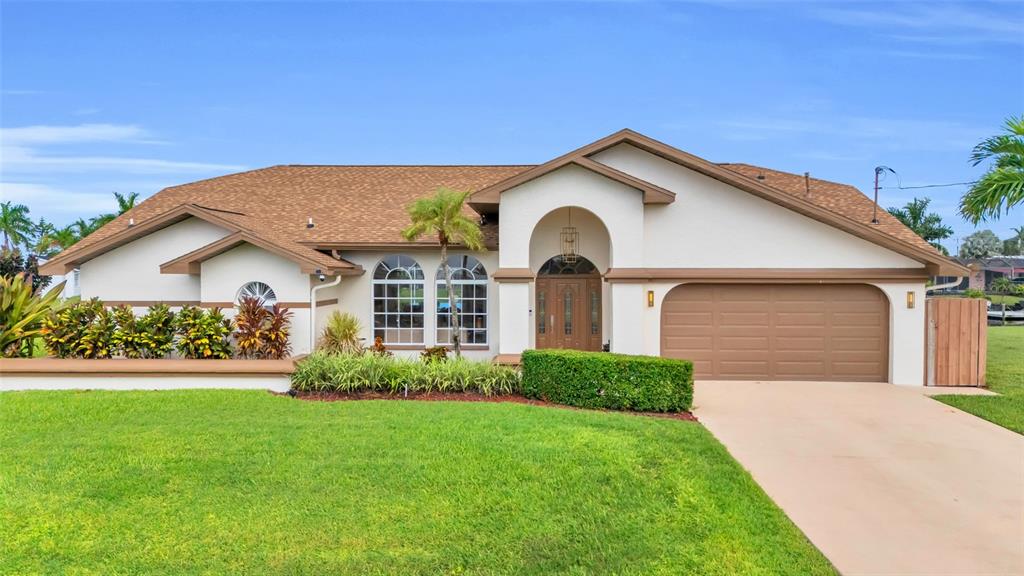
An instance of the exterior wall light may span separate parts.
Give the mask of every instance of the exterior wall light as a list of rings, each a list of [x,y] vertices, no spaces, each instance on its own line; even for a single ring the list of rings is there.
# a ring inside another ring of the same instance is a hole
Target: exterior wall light
[[[654,307],[655,303],[655,295],[653,290],[648,290],[647,293],[647,306],[650,307]]]
[[[908,309],[912,309],[915,308],[915,300],[916,296],[914,291],[907,291],[906,296],[906,304]]]

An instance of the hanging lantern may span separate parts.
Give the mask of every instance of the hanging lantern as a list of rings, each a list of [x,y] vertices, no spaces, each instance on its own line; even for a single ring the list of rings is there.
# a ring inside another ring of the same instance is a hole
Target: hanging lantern
[[[579,252],[579,234],[576,228],[572,226],[571,217],[571,209],[570,207],[568,225],[562,228],[560,236],[561,256],[563,263],[568,264],[576,264]]]

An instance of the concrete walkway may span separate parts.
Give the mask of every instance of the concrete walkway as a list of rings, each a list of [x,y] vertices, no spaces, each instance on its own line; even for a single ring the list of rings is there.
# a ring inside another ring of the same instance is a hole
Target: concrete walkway
[[[704,382],[696,384],[695,414],[843,574],[935,575],[956,574],[1024,574],[1024,437],[928,398],[918,389],[873,383],[767,382]]]

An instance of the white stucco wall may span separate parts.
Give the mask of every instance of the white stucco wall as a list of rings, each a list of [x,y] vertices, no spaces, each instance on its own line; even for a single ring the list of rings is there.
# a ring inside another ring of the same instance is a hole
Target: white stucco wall
[[[435,309],[437,269],[441,262],[440,252],[433,250],[411,249],[406,251],[396,250],[392,252],[376,251],[346,251],[341,254],[343,259],[362,266],[365,272],[362,276],[344,277],[338,286],[321,290],[316,296],[319,301],[338,299],[338,305],[327,306],[317,310],[317,335],[321,332],[327,317],[334,310],[352,314],[358,318],[362,326],[362,334],[368,346],[373,343],[373,318],[372,281],[373,271],[382,258],[391,254],[403,254],[416,260],[423,269],[425,278],[424,283],[425,312],[424,317],[424,344],[413,350],[392,349],[398,356],[417,356],[422,348],[436,345],[436,317],[431,312]],[[488,282],[488,344],[485,350],[464,350],[464,356],[471,358],[488,359],[497,354],[500,329],[498,306],[498,286],[492,279]],[[470,252],[482,263],[490,278],[499,265],[497,252]],[[449,255],[459,255],[468,253],[452,250]]]
[[[667,205],[650,205],[644,212],[644,267],[736,268],[899,268],[922,267],[921,263],[723,183],[623,143],[597,155],[593,159],[677,193],[675,202]]]
[[[84,263],[80,266],[79,283],[82,297],[86,299],[96,297],[106,301],[198,301],[200,297],[200,282],[197,276],[181,274],[161,274],[159,268],[160,264],[197,249],[227,235],[229,231],[196,218],[191,218],[142,237]]]
[[[203,262],[201,266],[200,283],[200,295],[203,302],[234,303],[239,289],[248,282],[255,281],[264,282],[273,289],[279,302],[296,303],[308,303],[310,296],[310,275],[301,271],[298,264],[261,248],[248,244],[243,244],[235,248]],[[292,308],[290,340],[293,354],[309,353],[310,308]],[[234,316],[235,309],[224,309],[227,316]]]

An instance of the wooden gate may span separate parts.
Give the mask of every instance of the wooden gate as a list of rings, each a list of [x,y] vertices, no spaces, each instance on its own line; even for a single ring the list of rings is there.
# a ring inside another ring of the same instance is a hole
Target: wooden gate
[[[928,298],[926,303],[927,357],[927,386],[985,386],[987,335],[987,314],[986,301],[982,299],[956,298]]]

